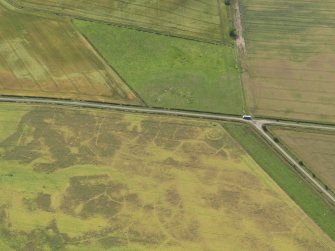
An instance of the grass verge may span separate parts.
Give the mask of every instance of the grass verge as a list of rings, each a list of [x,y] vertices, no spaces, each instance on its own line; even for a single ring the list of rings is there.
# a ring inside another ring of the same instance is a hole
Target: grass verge
[[[226,130],[235,138],[236,138],[245,149],[254,159],[273,179],[306,213],[310,217],[335,241],[335,215],[329,205],[325,202],[304,182],[295,174],[293,170],[289,168],[279,156],[271,149],[253,132],[251,128],[245,125],[225,124]]]

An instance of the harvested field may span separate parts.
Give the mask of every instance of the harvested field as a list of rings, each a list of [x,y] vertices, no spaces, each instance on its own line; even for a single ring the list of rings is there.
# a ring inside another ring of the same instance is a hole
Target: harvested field
[[[139,104],[141,103],[127,86],[118,76],[97,54],[91,47],[87,41],[73,28],[70,20],[61,21],[58,19],[51,19],[34,16],[8,10],[0,6],[0,94],[64,98],[115,102],[120,103]]]
[[[125,80],[141,97],[149,106],[223,113],[243,114],[243,103],[242,87],[240,81],[240,73],[236,63],[235,50],[232,46],[216,45],[170,37],[96,23],[75,20],[74,23],[79,29],[94,45],[97,49]]]
[[[118,24],[144,30],[162,33],[169,35],[187,37],[214,42],[220,42],[229,39],[229,29],[231,25],[229,18],[229,12],[224,3],[224,0],[208,0],[204,1],[194,0],[128,0],[124,1],[118,0],[98,0],[94,1],[80,0],[79,1],[67,0],[60,1],[56,0],[10,0],[16,5],[27,8],[38,9],[44,11],[48,11],[90,20],[95,20]]]
[[[251,248],[255,250],[335,250],[335,245],[307,215],[283,192],[227,133],[220,124],[198,120],[123,113],[110,111],[60,107],[11,104],[1,103],[0,112],[8,115],[0,117],[0,245],[17,250],[45,250],[49,249],[70,250],[207,250],[245,250]]]
[[[328,187],[335,191],[335,133],[330,131],[315,130],[307,129],[283,127],[274,127],[270,127],[272,133],[279,139],[281,143],[293,153],[298,159],[303,161],[304,165],[315,174],[317,178],[321,179],[321,181],[328,185]]]
[[[334,33],[335,23],[335,2],[330,0],[317,0],[313,1],[299,0],[294,1],[258,0],[240,0],[245,34],[247,55],[244,61],[246,71],[243,78],[248,100],[249,110],[256,115],[261,116],[329,122],[335,123],[335,87],[334,83],[335,75],[334,67],[335,61],[335,37]]]

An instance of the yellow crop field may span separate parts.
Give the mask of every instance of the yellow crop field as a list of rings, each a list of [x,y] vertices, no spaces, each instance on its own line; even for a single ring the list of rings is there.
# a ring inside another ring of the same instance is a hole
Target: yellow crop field
[[[64,20],[39,17],[8,10],[0,5],[0,94],[5,95],[16,95],[80,99],[96,101],[105,101],[121,103],[140,104],[142,103],[114,71],[107,65],[93,49],[87,41],[75,30],[69,20]]]
[[[249,250],[335,250],[335,243],[278,187],[225,130],[220,123],[201,120],[134,114],[103,110],[1,103],[0,108],[0,246],[2,250],[103,250]]]
[[[60,1],[56,0],[10,0],[14,5],[23,8],[57,13],[87,20],[101,21],[153,32],[163,33],[167,35],[179,36],[199,40],[218,43],[229,39],[229,28],[231,25],[230,14],[223,0],[207,0],[205,1],[193,0],[103,0],[87,1],[89,0],[64,0]]]

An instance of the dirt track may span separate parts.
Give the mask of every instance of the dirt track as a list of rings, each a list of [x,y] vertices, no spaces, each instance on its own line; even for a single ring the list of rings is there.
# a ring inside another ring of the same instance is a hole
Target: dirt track
[[[246,48],[245,41],[243,35],[243,29],[241,19],[240,9],[238,0],[236,0],[235,7],[234,6],[235,12],[234,21],[236,30],[238,35],[238,38],[236,39],[236,43],[240,53],[245,54],[246,52]]]

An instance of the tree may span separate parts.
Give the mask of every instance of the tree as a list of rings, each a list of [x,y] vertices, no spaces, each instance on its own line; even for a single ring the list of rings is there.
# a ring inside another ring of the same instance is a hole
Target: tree
[[[225,6],[226,4],[227,6],[231,5],[231,0],[225,0],[224,4],[225,2]]]
[[[238,35],[236,29],[232,28],[234,29],[231,29],[229,34],[231,38],[235,39],[235,41],[238,37]]]
[[[266,126],[267,125],[262,125],[262,128],[264,132],[267,132],[268,130]]]

